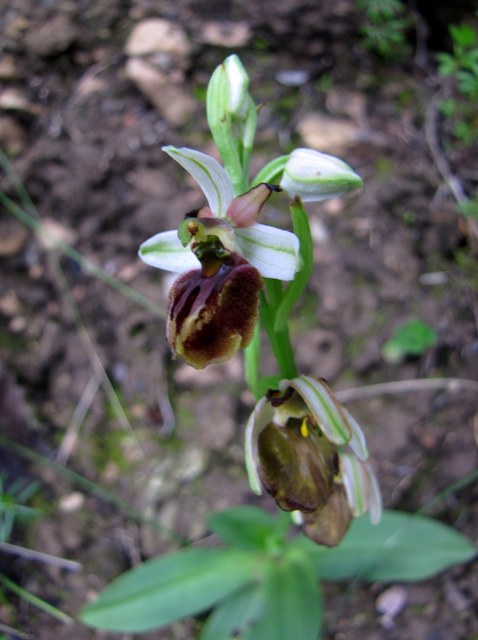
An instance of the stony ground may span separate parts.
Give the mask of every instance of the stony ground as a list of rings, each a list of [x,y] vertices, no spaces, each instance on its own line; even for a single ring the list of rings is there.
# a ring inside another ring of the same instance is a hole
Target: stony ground
[[[261,105],[255,169],[296,145],[312,146],[345,158],[365,180],[365,187],[354,196],[309,207],[316,248],[314,276],[291,328],[300,370],[327,377],[365,427],[387,507],[415,511],[421,508],[476,540],[478,521],[476,471],[478,420],[475,386],[460,381],[476,381],[478,348],[477,237],[475,226],[456,212],[456,191],[445,186],[451,175],[468,196],[476,185],[476,148],[451,145],[447,125],[436,113],[437,96],[447,88],[436,74],[434,51],[446,48],[446,20],[472,19],[471,4],[438,5],[433,16],[413,12],[409,57],[385,61],[365,48],[358,30],[364,19],[351,0],[247,3],[178,1],[112,0],[56,3],[0,0],[0,140],[18,178],[12,177],[6,161],[0,189],[25,212],[20,218],[10,206],[0,210],[0,407],[2,480],[8,488],[15,478],[40,484],[30,503],[44,513],[32,526],[17,524],[9,541],[81,563],[77,571],[0,554],[0,569],[24,588],[73,615],[112,578],[141,559],[176,548],[178,539],[200,540],[208,535],[204,517],[213,510],[244,503],[272,504],[252,498],[243,469],[242,430],[253,400],[243,385],[241,358],[198,372],[171,360],[164,339],[164,313],[170,279],[140,263],[136,256],[138,243],[156,232],[174,227],[186,212],[201,204],[200,192],[161,151],[162,144],[188,145],[212,152],[205,120],[204,97],[209,74],[230,52],[238,52],[251,75],[251,93]],[[416,585],[327,585],[327,638],[381,640],[472,640],[478,638],[476,562]],[[5,592],[0,598],[0,630],[6,638],[119,638],[58,622]],[[382,348],[398,326],[417,317],[437,331],[436,343],[419,355],[388,361]],[[190,640],[196,636],[197,623],[189,621],[146,637]],[[147,34],[136,31],[151,17],[164,19],[162,36],[144,51]],[[414,380],[452,377],[456,382],[426,391]],[[366,394],[367,385],[400,381],[389,393]],[[400,603],[394,619],[384,619],[380,608],[394,599]],[[280,204],[273,204],[265,214],[269,222],[286,219]]]

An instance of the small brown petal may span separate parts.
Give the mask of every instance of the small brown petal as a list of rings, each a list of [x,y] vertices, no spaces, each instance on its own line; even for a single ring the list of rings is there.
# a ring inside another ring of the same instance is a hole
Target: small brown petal
[[[229,221],[237,228],[248,227],[255,223],[263,206],[268,199],[273,190],[280,191],[280,188],[265,183],[261,183],[247,192],[233,199],[233,200],[227,211],[226,216]]]
[[[304,523],[304,533],[315,542],[330,547],[336,546],[344,537],[348,529],[352,519],[352,515],[347,500],[345,492],[342,485],[336,483],[327,503],[323,508],[311,513],[306,513],[303,515]]]
[[[238,255],[231,255],[221,263],[218,269],[212,275],[204,276],[205,270],[194,270],[180,276],[173,285],[170,292],[167,328],[167,338],[174,355],[183,356],[188,364],[198,369],[202,369],[209,364],[222,362],[231,358],[239,349],[247,346],[252,339],[258,315],[259,296],[262,285],[262,279],[258,271]]]

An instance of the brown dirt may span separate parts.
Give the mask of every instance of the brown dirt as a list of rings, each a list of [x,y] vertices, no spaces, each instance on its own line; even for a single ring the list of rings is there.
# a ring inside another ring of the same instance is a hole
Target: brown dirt
[[[1,472],[7,485],[18,477],[41,482],[33,503],[45,513],[33,526],[17,526],[10,541],[82,563],[82,571],[71,572],[2,554],[0,569],[24,587],[74,616],[81,606],[115,576],[139,560],[176,547],[179,538],[198,540],[208,535],[204,518],[210,511],[243,503],[271,504],[251,498],[242,463],[242,428],[253,403],[242,382],[240,357],[198,373],[170,359],[164,337],[164,312],[170,279],[140,263],[136,256],[138,244],[155,232],[175,227],[185,212],[201,204],[200,194],[160,149],[163,144],[187,145],[211,151],[202,99],[209,73],[232,50],[203,40],[207,24],[213,20],[243,22],[250,28],[251,39],[238,51],[251,76],[251,93],[262,105],[256,167],[301,141],[297,132],[307,113],[317,112],[354,124],[359,134],[336,149],[364,177],[366,188],[346,199],[309,207],[316,243],[314,275],[293,326],[293,338],[301,370],[326,377],[338,390],[389,381],[436,377],[476,380],[478,351],[477,232],[458,215],[430,147],[430,106],[439,87],[430,46],[446,48],[445,31],[415,13],[423,33],[431,29],[433,38],[420,40],[420,60],[383,60],[363,48],[357,29],[362,19],[351,0],[315,1],[212,2],[139,0],[66,3],[0,0],[0,69],[9,61],[14,71],[3,72],[2,88],[19,92],[24,106],[0,109],[0,138],[44,223],[80,255],[161,308],[156,312],[106,283],[74,255],[47,246],[38,233],[18,221],[6,207],[0,211],[0,426],[9,443],[0,448]],[[453,389],[361,398],[349,404],[366,430],[387,507],[413,511],[425,508],[439,493],[477,469],[477,395],[457,385]],[[390,628],[383,625],[375,603],[387,585],[326,585],[326,638],[381,640],[471,640],[478,637],[476,563],[447,571],[430,581],[406,586],[406,603]],[[136,22],[153,15],[169,19],[184,27],[193,49],[180,86],[197,99],[197,107],[183,126],[169,124],[125,75],[124,42]],[[104,639],[120,636],[62,624],[7,594],[0,601],[0,622],[18,630],[2,637]],[[421,355],[392,364],[385,360],[380,348],[401,322],[417,316],[437,330],[437,344]],[[475,539],[478,528],[477,483],[453,491],[431,505],[427,512]],[[439,122],[432,136],[443,149],[447,164],[468,191],[476,180],[470,169],[477,150],[446,147],[446,123]],[[195,637],[195,623],[186,622],[145,637],[184,640]],[[305,71],[307,79],[297,87],[278,83],[278,71]],[[471,15],[471,5],[456,3],[453,22]],[[16,202],[20,202],[10,179],[2,177],[0,187]],[[279,205],[268,213],[274,219],[285,214]],[[178,422],[172,430],[170,401]]]

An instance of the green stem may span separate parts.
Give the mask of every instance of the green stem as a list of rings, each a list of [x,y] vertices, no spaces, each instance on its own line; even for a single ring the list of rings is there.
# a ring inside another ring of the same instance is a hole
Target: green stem
[[[260,397],[259,381],[260,361],[260,353],[261,349],[260,336],[260,322],[258,321],[255,328],[254,336],[251,342],[244,351],[244,371],[246,383],[257,401]]]
[[[275,329],[280,330],[287,322],[287,320],[293,308],[305,289],[309,281],[312,272],[313,264],[313,243],[310,230],[308,216],[299,197],[297,197],[289,204],[294,232],[299,239],[300,247],[301,268],[295,275],[295,279],[288,284],[277,307],[277,312],[275,318]]]
[[[274,321],[276,309],[267,302],[264,295],[261,295],[260,318],[266,332],[279,368],[280,375],[285,378],[293,378],[297,376],[297,368],[295,363],[295,359],[289,333],[289,328],[287,322],[278,332],[274,328]]]
[[[0,583],[4,585],[8,589],[26,601],[59,620],[65,623],[71,624],[75,621],[68,615],[44,600],[32,594],[19,586],[4,575],[0,573]]]
[[[251,188],[261,183],[269,183],[274,184],[280,182],[281,177],[288,159],[290,155],[284,155],[276,158],[270,162],[260,170],[251,183]]]

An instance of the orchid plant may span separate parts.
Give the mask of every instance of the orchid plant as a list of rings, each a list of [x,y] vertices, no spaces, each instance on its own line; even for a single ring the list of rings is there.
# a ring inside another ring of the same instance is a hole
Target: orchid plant
[[[255,507],[235,508],[210,516],[207,523],[223,542],[225,547],[188,549],[150,560],[119,578],[81,613],[82,620],[92,626],[124,632],[145,631],[164,626],[180,618],[214,609],[200,631],[200,640],[242,640],[287,639],[318,640],[322,626],[322,599],[318,579],[357,577],[373,580],[415,580],[472,557],[475,548],[458,534],[425,518],[416,517],[405,527],[409,515],[383,511],[380,492],[362,429],[352,415],[341,405],[319,371],[298,373],[289,333],[289,318],[310,277],[313,263],[313,248],[308,219],[303,203],[342,195],[363,185],[360,176],[344,161],[316,150],[300,148],[272,160],[249,181],[249,164],[256,128],[256,107],[249,93],[249,78],[237,55],[229,56],[213,73],[207,91],[207,120],[223,164],[198,150],[168,146],[162,149],[196,180],[208,204],[187,214],[175,230],[160,232],[142,243],[138,254],[145,264],[179,274],[169,293],[166,335],[173,357],[180,357],[197,369],[228,360],[243,348],[245,379],[257,402],[245,428],[245,463],[252,492],[271,494],[281,511],[277,519]],[[257,221],[269,198],[285,197],[289,200],[291,229],[280,229]],[[263,332],[267,336],[277,364],[277,375],[263,376],[260,368]],[[431,553],[430,537],[441,541],[440,554]],[[290,536],[292,523],[302,533]],[[408,553],[411,539],[417,554]]]

